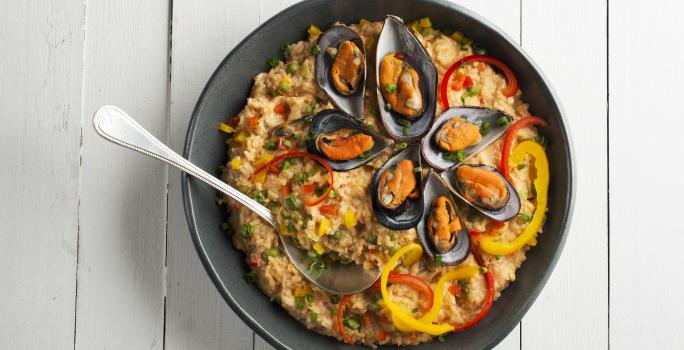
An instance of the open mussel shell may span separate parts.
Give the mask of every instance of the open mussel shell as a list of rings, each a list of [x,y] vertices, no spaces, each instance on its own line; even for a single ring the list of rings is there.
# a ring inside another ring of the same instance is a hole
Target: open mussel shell
[[[433,201],[440,196],[446,196],[454,205],[452,193],[441,177],[434,172],[430,171],[424,184],[422,196],[424,208],[422,216],[417,226],[417,235],[426,253],[434,260],[437,256],[441,256],[441,263],[448,265],[456,265],[462,262],[469,256],[471,241],[464,221],[459,218],[461,225],[461,230],[457,233],[455,243],[451,249],[443,253],[439,252],[436,248],[428,231],[428,221],[431,214]],[[457,213],[459,209],[455,208]]]
[[[428,131],[435,115],[437,90],[437,72],[432,60],[427,52],[416,38],[404,24],[401,18],[389,15],[386,19],[377,43],[375,69],[376,75],[378,105],[383,125],[393,139],[410,142],[418,139]],[[380,83],[380,68],[383,58],[394,51],[402,54],[406,62],[417,71],[422,99],[422,113],[411,119],[410,126],[406,127],[404,123],[408,118],[392,109],[388,111],[385,107],[387,103],[384,98],[382,92],[383,88]]]
[[[320,112],[314,116],[309,130],[309,134],[307,144],[307,150],[326,159],[331,168],[336,171],[347,171],[358,167],[370,161],[377,156],[391,145],[393,141],[382,136],[370,130],[349,116],[338,110],[327,109]],[[318,148],[318,141],[322,135],[333,133],[343,129],[351,129],[370,136],[373,140],[373,145],[364,156],[358,157],[348,160],[332,160]]]
[[[499,110],[480,107],[453,107],[445,111],[437,118],[429,131],[422,140],[422,153],[428,164],[437,169],[444,170],[450,167],[461,164],[472,156],[481,151],[500,138],[506,131],[510,122],[512,121],[512,117]],[[465,156],[461,161],[455,160],[448,160],[444,158],[448,152],[439,147],[436,141],[436,135],[444,125],[453,118],[461,118],[474,125],[481,130],[482,125],[489,123],[490,128],[488,133],[480,136],[480,141],[476,144],[463,149]],[[509,121],[504,125],[498,125],[498,119],[504,117]]]
[[[477,164],[463,164],[449,169],[441,173],[441,177],[445,180],[446,184],[450,188],[454,195],[482,214],[496,221],[507,221],[515,217],[519,214],[521,207],[520,199],[517,192],[510,182],[496,169],[487,165]],[[503,180],[508,193],[507,199],[504,205],[499,208],[492,208],[466,199],[465,190],[458,181],[457,170],[461,167],[478,167],[493,172]]]
[[[269,132],[272,137],[289,137],[296,133],[300,133],[306,130],[306,129],[313,119],[313,115],[309,115],[304,117],[282,123],[276,126]]]
[[[334,25],[320,37],[318,44],[321,50],[316,59],[315,72],[318,85],[324,91],[335,106],[349,115],[359,120],[364,120],[364,97],[366,73],[366,55],[362,40],[357,32],[345,26],[339,25]],[[364,66],[361,76],[356,89],[351,94],[344,94],[335,87],[331,74],[332,69],[335,59],[328,51],[329,47],[335,50],[345,41],[351,41],[363,52]]]
[[[418,146],[412,146],[398,153],[390,159],[379,169],[375,173],[372,179],[371,186],[371,193],[373,209],[376,218],[385,227],[395,230],[404,230],[415,226],[421,220],[424,206],[421,192],[422,186],[422,181],[420,153]],[[390,209],[382,205],[380,201],[380,178],[387,170],[395,166],[403,160],[412,160],[414,167],[412,174],[416,180],[416,189],[418,196],[414,198],[408,197],[396,208]]]

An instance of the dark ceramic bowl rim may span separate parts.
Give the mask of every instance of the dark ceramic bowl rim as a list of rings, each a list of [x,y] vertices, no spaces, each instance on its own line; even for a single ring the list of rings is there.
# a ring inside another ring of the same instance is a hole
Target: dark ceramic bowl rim
[[[496,336],[490,338],[484,347],[488,349],[492,348],[507,336],[513,328],[517,325],[536,299],[548,280],[562,252],[570,225],[574,208],[574,200],[576,185],[574,155],[574,149],[564,110],[550,82],[529,55],[502,30],[488,20],[468,9],[459,5],[442,0],[423,0],[459,13],[463,16],[468,17],[500,35],[502,39],[508,42],[535,72],[539,77],[544,88],[552,98],[558,113],[559,131],[566,141],[565,154],[567,158],[563,167],[568,170],[567,187],[562,200],[564,211],[553,213],[563,218],[560,229],[557,233],[560,237],[555,250],[541,278],[529,293],[524,302],[502,327]],[[183,173],[181,177],[181,184],[184,208],[192,240],[200,259],[210,278],[221,295],[236,314],[253,330],[277,349],[287,350],[291,349],[276,338],[248,313],[241,306],[224,285],[199,236],[190,190],[190,177]],[[230,51],[217,67],[205,86],[194,108],[188,127],[183,153],[185,158],[189,158],[193,147],[194,140],[193,135],[198,124],[199,112],[208,92],[213,86],[221,68],[225,63],[260,31],[271,26],[274,21],[282,15],[295,12],[321,2],[327,2],[331,0],[306,0],[293,5],[280,12],[255,29]],[[292,322],[299,322],[293,318]]]

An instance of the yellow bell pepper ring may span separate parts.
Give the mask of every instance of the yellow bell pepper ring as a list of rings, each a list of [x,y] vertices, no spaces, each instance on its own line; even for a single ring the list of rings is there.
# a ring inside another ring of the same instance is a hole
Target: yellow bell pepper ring
[[[450,325],[446,324],[433,324],[429,322],[423,322],[413,317],[407,313],[391,300],[387,287],[389,274],[399,263],[402,257],[407,254],[411,257],[422,254],[422,248],[419,244],[413,243],[402,248],[393,255],[382,269],[381,280],[381,292],[385,306],[390,310],[395,327],[402,331],[418,331],[436,336],[449,332],[454,328]]]
[[[478,272],[480,268],[479,266],[467,266],[446,273],[441,276],[435,287],[434,301],[432,307],[426,314],[421,317],[420,321],[430,323],[435,320],[443,304],[444,286],[447,281],[465,279],[470,278]]]
[[[519,250],[527,244],[536,245],[536,236],[543,223],[547,207],[547,201],[549,181],[549,163],[544,148],[539,144],[533,141],[527,140],[518,144],[514,149],[511,155],[511,160],[513,164],[518,164],[524,161],[526,153],[534,157],[534,166],[536,170],[536,177],[533,182],[537,193],[537,205],[531,221],[519,236],[510,242],[500,242],[494,241],[492,237],[485,236],[480,239],[480,248],[488,254],[501,256],[511,254]]]

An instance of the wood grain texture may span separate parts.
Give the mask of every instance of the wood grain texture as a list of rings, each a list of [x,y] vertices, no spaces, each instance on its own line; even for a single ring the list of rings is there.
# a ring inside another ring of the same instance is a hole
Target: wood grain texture
[[[115,104],[127,111],[153,134],[163,140],[167,139],[168,23],[168,2],[164,0],[138,2],[130,0],[113,2],[92,1],[87,4],[86,22],[85,67],[83,98],[83,154],[80,215],[81,222],[76,323],[76,349],[163,349],[163,313],[167,170],[162,163],[114,145],[96,135],[91,123],[93,112],[103,104]]]
[[[167,277],[166,349],[226,349],[245,350],[253,348],[253,333],[232,311],[218,293],[201,264],[191,240],[183,209],[180,182],[180,173],[173,169],[169,175],[169,205]],[[175,0],[173,4],[173,19],[170,98],[170,146],[178,152],[182,152],[188,123],[195,103],[214,69],[234,46],[258,25],[259,2],[248,0],[231,1],[215,0],[198,2],[187,0]],[[214,169],[205,169],[214,174]]]
[[[577,186],[574,216],[563,254],[543,291],[522,322],[522,349],[606,349],[608,340],[607,247],[607,141],[606,102],[607,96],[606,73],[606,2],[586,0],[563,3],[538,0],[524,0],[522,11],[522,44],[552,83],[565,109],[570,130],[574,139]]]
[[[0,344],[6,349],[69,349],[73,348],[77,252],[81,88],[83,63],[82,52],[84,37],[82,27],[84,12],[82,1],[2,1],[0,5],[0,115],[3,124],[0,130],[0,256]]]
[[[683,191],[681,184],[684,167],[684,145],[681,134],[684,124],[684,114],[677,104],[681,100],[684,52],[684,42],[680,39],[682,6],[680,2],[658,0],[651,2],[646,6],[635,6],[626,2],[610,1],[609,54],[610,117],[609,122],[610,148],[610,313],[611,347],[615,349],[684,349],[684,342],[681,327],[684,322],[684,281],[679,260],[684,231],[680,223]],[[668,64],[653,60],[652,53],[666,51]],[[634,30],[634,23],[648,24],[643,30]]]

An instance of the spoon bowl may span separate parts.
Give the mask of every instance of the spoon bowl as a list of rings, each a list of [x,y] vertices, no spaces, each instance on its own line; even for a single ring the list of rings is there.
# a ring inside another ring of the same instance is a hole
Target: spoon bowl
[[[271,211],[267,208],[236,189],[198,167],[172,150],[147,131],[125,112],[116,106],[107,105],[97,110],[93,118],[94,128],[99,135],[111,142],[160,160],[202,181],[228,196],[253,211],[274,228],[278,236],[280,245],[297,270],[307,279],[317,286],[331,293],[344,295],[358,293],[370,287],[380,276],[379,269],[366,270],[363,266],[352,263],[346,265],[336,264],[321,270],[315,270],[311,268],[314,261],[307,254],[288,240],[283,238],[277,227]]]

